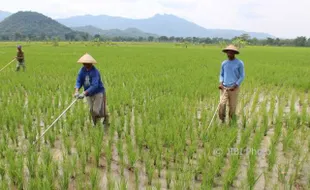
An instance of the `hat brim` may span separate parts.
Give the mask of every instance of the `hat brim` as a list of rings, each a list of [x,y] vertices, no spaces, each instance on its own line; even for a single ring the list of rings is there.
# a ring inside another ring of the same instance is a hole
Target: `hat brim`
[[[86,61],[82,62],[76,62],[79,64],[96,64],[98,62],[91,62]]]
[[[228,53],[226,52],[231,51],[235,53],[236,54],[240,54],[240,52],[236,50],[232,49],[226,49],[222,50],[224,53]]]
[[[86,53],[86,54],[83,55],[77,62],[77,63],[84,64],[96,64],[97,62],[92,56]]]

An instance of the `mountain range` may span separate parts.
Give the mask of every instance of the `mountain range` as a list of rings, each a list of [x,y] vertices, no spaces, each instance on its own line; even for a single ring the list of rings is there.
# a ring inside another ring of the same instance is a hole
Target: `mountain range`
[[[95,16],[91,15],[77,16],[54,20],[48,17],[43,20],[42,14],[33,12],[32,16],[27,14],[27,18],[32,17],[25,23],[25,18],[19,14],[26,12],[20,12],[13,14],[4,11],[0,11],[0,35],[6,34],[12,32],[18,32],[22,31],[22,28],[26,28],[28,32],[35,31],[38,33],[48,30],[50,34],[62,33],[62,37],[66,33],[72,32],[72,30],[86,32],[92,35],[101,34],[112,37],[118,36],[133,37],[163,36],[188,37],[217,37],[229,39],[246,33],[253,37],[260,39],[268,38],[273,36],[267,33],[247,32],[242,30],[216,29],[207,29],[194,23],[170,14],[164,14],[162,15],[158,14],[150,18],[142,19],[133,19],[103,15]],[[41,25],[43,25],[45,29],[43,31]],[[32,22],[33,19],[38,21]],[[33,18],[38,17],[37,20]]]
[[[85,26],[77,27],[71,27],[72,30],[89,33],[91,35],[97,35],[95,34],[103,35],[103,36],[111,38],[116,37],[126,37],[137,38],[141,37],[144,38],[148,38],[149,36],[158,37],[156,34],[146,33],[138,29],[134,28],[128,28],[124,30],[116,29],[105,30],[89,25]]]
[[[253,37],[261,39],[273,36],[267,33],[247,32],[242,30],[216,29],[207,29],[194,23],[170,14],[164,14],[162,15],[158,14],[150,18],[144,19],[132,19],[120,17],[115,17],[104,15],[94,16],[92,15],[76,16],[63,19],[57,19],[57,21],[67,26],[72,27],[78,27],[82,26],[91,25],[98,28],[106,30],[111,29],[119,29],[123,30],[129,28],[136,28],[142,31],[159,35],[165,36],[188,37],[213,37],[232,38],[236,36],[246,33]]]

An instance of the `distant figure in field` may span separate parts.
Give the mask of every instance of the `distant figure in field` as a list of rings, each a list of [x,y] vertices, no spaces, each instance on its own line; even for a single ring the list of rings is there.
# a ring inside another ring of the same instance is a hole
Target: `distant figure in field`
[[[220,97],[221,95],[221,100],[219,110],[219,116],[223,123],[225,122],[226,112],[226,104],[228,101],[229,107],[229,115],[230,119],[234,121],[236,118],[236,111],[238,95],[241,83],[243,82],[245,75],[244,67],[244,63],[240,60],[235,57],[236,54],[239,54],[239,50],[233,45],[229,45],[222,51],[227,54],[228,59],[223,62],[221,67],[220,76],[220,82],[219,89],[221,90]]]
[[[104,118],[103,123],[104,124],[109,124],[107,111],[106,106],[106,95],[104,86],[101,80],[101,77],[99,72],[93,64],[96,64],[97,62],[92,56],[86,53],[86,54],[81,57],[78,61],[78,63],[82,63],[84,65],[83,66],[80,70],[77,77],[75,89],[75,97],[81,99],[83,99],[85,95],[86,96],[90,108],[90,112],[92,117],[93,123],[95,126],[97,123],[99,119],[103,117]],[[79,94],[79,90],[83,85],[84,87],[84,92],[81,94]]]
[[[15,57],[17,60],[16,72],[17,70],[18,72],[21,66],[23,67],[23,71],[25,71],[26,67],[25,68],[25,64],[24,51],[23,53],[22,48],[21,46],[17,46],[17,51],[18,49],[17,54],[17,56]]]

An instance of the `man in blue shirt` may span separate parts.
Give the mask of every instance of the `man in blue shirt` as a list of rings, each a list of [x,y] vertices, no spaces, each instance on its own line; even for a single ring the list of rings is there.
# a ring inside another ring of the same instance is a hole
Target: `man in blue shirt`
[[[228,100],[229,108],[229,113],[230,119],[234,119],[237,105],[238,94],[239,92],[239,88],[244,79],[245,75],[244,68],[244,63],[240,60],[235,57],[236,54],[239,54],[239,50],[234,46],[230,45],[224,49],[223,48],[223,52],[227,54],[228,60],[226,60],[222,63],[220,75],[220,84],[219,88],[221,91],[221,97],[219,111],[219,116],[223,123],[224,121],[225,123],[226,111],[226,104]]]
[[[103,125],[104,124],[108,123],[108,117],[106,109],[106,97],[104,85],[103,85],[99,71],[92,65],[97,63],[95,59],[90,55],[86,53],[86,54],[79,59],[78,62],[83,64],[83,66],[80,70],[76,81],[75,92],[75,97],[78,98],[83,99],[85,95],[87,98],[88,103],[90,107],[90,111],[94,125],[96,125],[98,120],[103,117],[104,117]],[[79,89],[83,86],[85,91],[81,94],[79,94]]]

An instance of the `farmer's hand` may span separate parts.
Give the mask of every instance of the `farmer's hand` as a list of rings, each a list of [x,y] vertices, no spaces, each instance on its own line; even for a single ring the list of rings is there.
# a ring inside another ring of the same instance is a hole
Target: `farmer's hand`
[[[79,93],[77,92],[75,92],[74,97],[77,98],[79,97]]]
[[[79,96],[78,94],[78,99],[83,99],[85,97],[84,94],[80,94]]]
[[[219,87],[217,87],[221,90],[225,89],[224,88],[223,83],[220,83]]]

